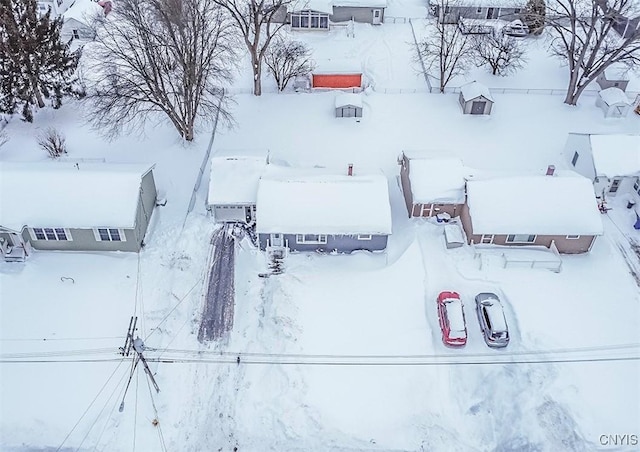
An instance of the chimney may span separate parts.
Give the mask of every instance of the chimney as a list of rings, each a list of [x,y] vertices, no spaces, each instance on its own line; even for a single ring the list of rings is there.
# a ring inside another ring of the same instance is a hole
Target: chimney
[[[353,174],[353,164],[349,164],[348,167],[348,176],[352,176]]]
[[[548,176],[553,176],[555,172],[555,166],[553,165],[549,165],[547,169],[546,174]]]

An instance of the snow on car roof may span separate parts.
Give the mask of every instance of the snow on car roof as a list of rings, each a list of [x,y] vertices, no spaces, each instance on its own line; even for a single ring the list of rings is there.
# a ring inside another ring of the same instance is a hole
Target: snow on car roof
[[[257,197],[258,182],[266,166],[267,159],[266,154],[261,156],[248,156],[244,155],[232,156],[215,156],[211,159],[210,178],[207,205],[230,205],[255,204]]]
[[[465,324],[463,312],[463,306],[461,300],[452,298],[448,298],[445,303],[445,307],[447,315],[449,322],[449,326],[452,333],[457,331],[465,331]],[[452,334],[452,337],[457,337],[455,336]]]
[[[506,331],[507,327],[506,320],[504,316],[504,312],[502,306],[497,300],[483,303],[488,314],[492,329],[495,331]]]
[[[153,164],[134,164],[51,162],[21,163],[0,162],[0,191],[2,195],[0,207],[0,225],[16,231],[21,230],[23,226],[40,227],[89,228],[100,226],[127,228],[134,227],[142,177],[154,168]]]
[[[257,210],[257,232],[262,233],[337,234],[391,234],[391,215],[387,179],[383,174],[357,175],[340,175],[331,170],[315,168],[288,168],[269,165],[258,185]]]
[[[471,219],[473,234],[592,235],[600,235],[603,231],[601,215],[598,209],[591,181],[570,171],[563,171],[554,176],[535,175],[503,177],[484,180],[468,180],[467,185],[467,202]]]
[[[640,173],[640,135],[630,135],[612,134],[610,135],[590,135],[592,153],[596,174],[612,177],[630,175]]]
[[[465,101],[471,100],[482,96],[491,101],[493,101],[491,94],[488,87],[478,82],[474,81],[469,83],[462,86],[461,91],[463,97]]]
[[[604,89],[599,92],[599,95],[606,104],[610,106],[617,104],[631,105],[631,101],[622,89],[615,87],[609,87],[611,88]]]
[[[353,106],[362,108],[363,104],[361,94],[355,93],[343,93],[345,94],[340,94],[336,96],[335,101],[335,107],[338,108],[346,106]]]
[[[439,202],[456,203],[463,203],[465,198],[465,176],[469,175],[469,170],[464,166],[462,160],[450,154],[435,152],[431,154],[422,151],[415,157],[405,154],[409,160],[409,176],[411,183],[411,189],[414,202],[421,203]]]

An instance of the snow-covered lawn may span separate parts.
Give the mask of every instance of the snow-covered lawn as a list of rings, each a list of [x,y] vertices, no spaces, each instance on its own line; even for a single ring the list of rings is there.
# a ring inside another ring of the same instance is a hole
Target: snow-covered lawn
[[[235,325],[227,341],[203,346],[196,339],[213,224],[204,211],[208,181],[199,188],[194,211],[186,217],[187,207],[209,136],[203,131],[193,145],[183,145],[169,126],[149,126],[144,133],[107,141],[83,123],[82,109],[71,101],[60,110],[40,112],[33,126],[14,120],[7,127],[11,141],[0,149],[0,160],[37,161],[47,158],[36,144],[37,129],[56,125],[67,137],[70,158],[155,163],[156,184],[169,203],[155,210],[142,254],[36,252],[23,264],[0,263],[0,343],[3,360],[16,353],[68,360],[113,358],[112,363],[0,364],[0,448],[4,450],[141,450],[196,450],[252,451],[279,450],[593,450],[602,447],[599,435],[640,434],[640,365],[638,361],[588,362],[592,358],[638,357],[640,292],[616,243],[628,235],[640,241],[640,234],[626,222],[631,213],[619,204],[609,216],[624,226],[605,221],[605,232],[588,255],[563,257],[562,272],[480,266],[469,247],[446,250],[441,226],[424,220],[408,220],[397,182],[397,155],[404,150],[440,150],[456,152],[468,167],[505,173],[544,172],[549,164],[567,168],[562,152],[568,132],[631,133],[640,130],[640,116],[608,121],[586,96],[576,108],[562,104],[562,96],[498,94],[491,117],[462,116],[456,95],[365,93],[363,120],[333,118],[334,93],[237,95],[234,128],[218,130],[213,150],[269,149],[272,157],[298,165],[327,165],[346,172],[348,167],[382,169],[388,177],[393,216],[393,233],[386,253],[343,256],[295,254],[286,257],[284,275],[268,278],[257,277],[266,267],[265,257],[245,240],[237,246]],[[356,37],[307,35],[324,55],[339,45],[346,55],[366,54],[377,83],[392,88],[415,87],[408,54],[399,44],[411,38],[408,23],[356,28]],[[479,291],[493,291],[501,297],[512,336],[508,349],[495,351],[484,346],[472,300]],[[440,339],[435,299],[440,290],[457,290],[464,301],[470,343],[462,350],[446,349]],[[138,333],[146,342],[148,358],[168,361],[150,364],[162,392],[152,392],[141,369],[132,380],[121,414],[119,410],[131,364],[118,355],[131,314],[140,316]],[[531,361],[568,361],[580,358],[588,361],[537,363]],[[540,65],[539,80],[548,78]]]

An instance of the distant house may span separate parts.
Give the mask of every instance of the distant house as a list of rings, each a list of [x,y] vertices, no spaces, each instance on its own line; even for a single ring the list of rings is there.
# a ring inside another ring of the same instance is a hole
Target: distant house
[[[84,251],[140,251],[155,205],[157,195],[153,172],[154,165],[144,164],[71,163],[65,162],[25,163],[0,163],[0,192],[11,195],[2,197],[2,207],[0,211],[0,241],[4,243],[1,248],[22,249],[25,253],[31,248],[42,250]]]
[[[64,14],[64,19],[60,34],[61,40],[66,43],[73,40],[84,41],[91,41],[95,39],[96,33],[96,26],[99,20],[105,16],[105,9],[99,4],[92,0],[75,0],[75,2]]]
[[[344,93],[336,96],[335,103],[335,117],[362,117],[363,109],[363,104],[361,94],[349,93]]]
[[[37,0],[37,14],[41,16],[45,14],[49,10],[51,19],[58,17],[63,14],[73,5],[75,0]]]
[[[616,87],[611,87],[599,91],[596,100],[596,106],[600,107],[606,118],[621,118],[626,117],[632,107],[632,103],[623,90]]]
[[[463,85],[459,96],[459,102],[462,108],[464,114],[481,115],[490,115],[494,101],[489,90],[486,86],[478,82],[474,81],[473,82]]]
[[[386,249],[388,237],[391,233],[391,212],[387,180],[383,174],[363,175],[337,174],[333,171],[319,168],[302,169],[279,167],[270,164],[258,184],[256,231],[258,235],[260,250],[282,247],[295,251],[315,251],[347,253],[357,250],[379,251]]]
[[[585,134],[569,133],[563,154],[574,170],[591,180],[597,197],[602,199],[622,194],[629,195],[640,201],[640,135],[598,134]]]
[[[253,224],[256,218],[256,205],[258,182],[267,165],[267,158],[266,154],[261,156],[248,156],[244,155],[230,156],[215,156],[211,159],[210,180],[206,207],[212,214],[216,222],[238,222]]]
[[[387,4],[387,0],[332,0],[332,14],[329,21],[338,23],[353,20],[354,22],[365,23],[376,25],[383,23],[384,19],[384,14]]]
[[[467,202],[462,211],[460,218],[469,243],[511,246],[538,245],[550,247],[553,242],[559,252],[568,254],[583,253],[590,250],[597,236],[603,233],[602,220],[590,181],[574,172],[566,172],[566,175],[501,177],[484,180],[467,180]]]
[[[293,30],[328,30],[331,23],[338,23],[352,20],[359,23],[381,24],[384,20],[384,13],[387,6],[387,0],[309,0],[295,5],[299,7],[284,14],[278,14],[274,21],[279,22],[288,22]]]
[[[312,88],[327,88],[334,89],[357,88],[361,88],[363,83],[362,76],[362,69],[360,63],[349,59],[329,59],[317,61],[317,67],[313,71],[311,76],[312,82],[311,84]]]
[[[454,218],[459,215],[465,202],[465,177],[469,174],[460,159],[450,154],[437,152],[403,152],[398,160],[401,166],[400,177],[403,194],[409,217],[431,217],[445,212]]]
[[[629,75],[628,77],[629,68],[626,67],[619,64],[612,64],[603,71],[596,79],[596,81],[602,90],[613,87],[620,89],[625,92],[629,82]]]
[[[301,4],[301,9],[296,9],[289,12],[285,10],[285,13],[274,19],[277,21],[287,21],[290,25],[292,30],[329,30],[330,16],[332,12],[332,8],[330,2],[326,0],[310,0]]]
[[[457,24],[461,18],[470,19],[482,19],[486,20],[501,19],[509,22],[519,18],[526,5],[526,0],[456,0],[458,1],[452,2],[443,9],[437,1],[429,2],[429,7],[432,15],[438,18],[440,23]]]

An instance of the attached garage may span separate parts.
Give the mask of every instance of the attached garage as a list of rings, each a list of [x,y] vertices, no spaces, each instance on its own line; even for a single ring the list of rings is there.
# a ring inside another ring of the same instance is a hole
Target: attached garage
[[[459,98],[459,102],[463,110],[463,114],[480,115],[490,115],[494,101],[489,90],[486,86],[474,81],[461,87]]]

